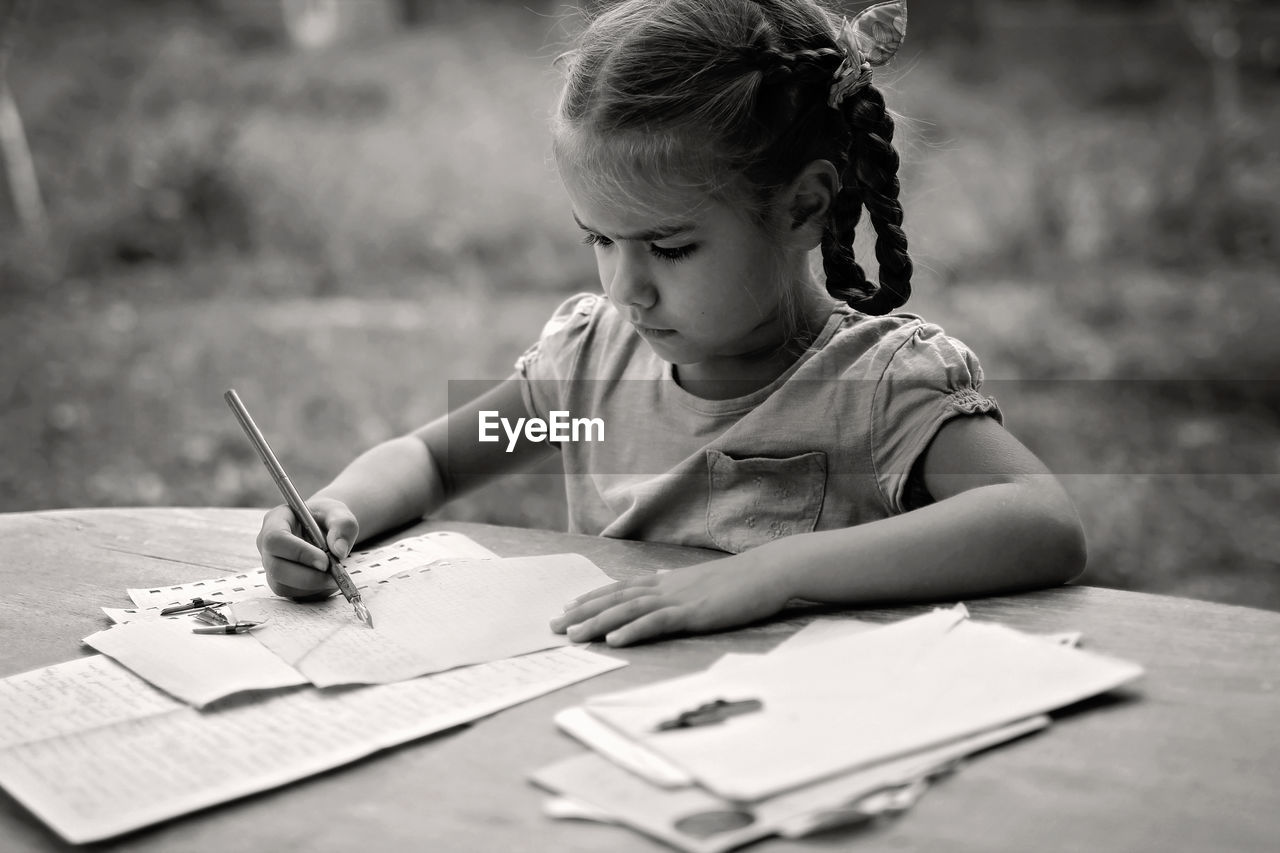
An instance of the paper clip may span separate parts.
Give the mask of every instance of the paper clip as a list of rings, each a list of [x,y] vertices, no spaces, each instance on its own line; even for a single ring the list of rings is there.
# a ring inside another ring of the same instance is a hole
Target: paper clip
[[[163,608],[160,612],[160,616],[165,616],[199,610],[221,607],[229,602],[218,600],[214,600],[197,597],[192,599],[189,603],[171,606]]]
[[[675,717],[658,723],[655,731],[662,731],[722,723],[727,718],[761,710],[764,704],[758,699],[746,699],[733,701],[722,699],[716,699],[692,709],[682,712]]]

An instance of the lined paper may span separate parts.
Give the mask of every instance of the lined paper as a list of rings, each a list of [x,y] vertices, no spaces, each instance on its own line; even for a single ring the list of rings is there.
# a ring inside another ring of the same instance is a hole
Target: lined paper
[[[572,646],[459,669],[429,677],[380,686],[328,691],[305,688],[265,698],[234,699],[205,711],[185,707],[14,745],[0,751],[0,785],[72,844],[107,838],[204,807],[290,782],[353,761],[381,749],[458,725],[559,688],[625,665],[624,661]]]
[[[155,688],[122,666],[101,654],[87,657],[0,679],[0,749],[22,743],[93,730],[129,720],[156,716],[183,707],[181,703]]]

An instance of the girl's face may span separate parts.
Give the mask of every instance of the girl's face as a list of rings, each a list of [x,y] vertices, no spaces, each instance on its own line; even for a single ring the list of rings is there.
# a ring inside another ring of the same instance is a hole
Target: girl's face
[[[769,361],[786,341],[791,327],[787,317],[786,292],[809,294],[806,251],[781,245],[760,227],[730,205],[710,198],[688,203],[635,204],[630,200],[602,200],[567,168],[562,172],[575,217],[595,252],[603,292],[660,358],[681,366],[680,377],[690,379],[754,378],[762,362]]]

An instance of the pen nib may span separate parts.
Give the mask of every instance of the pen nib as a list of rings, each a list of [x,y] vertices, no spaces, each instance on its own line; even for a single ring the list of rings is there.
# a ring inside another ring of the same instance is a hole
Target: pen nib
[[[352,602],[354,608],[357,616],[369,627],[373,628],[373,621],[370,612],[361,600],[357,599]]]

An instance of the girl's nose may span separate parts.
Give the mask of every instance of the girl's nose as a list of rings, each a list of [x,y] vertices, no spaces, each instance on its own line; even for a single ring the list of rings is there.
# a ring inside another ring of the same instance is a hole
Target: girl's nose
[[[614,304],[621,308],[648,309],[656,303],[657,293],[650,280],[646,266],[643,262],[628,257],[630,247],[619,252],[610,279],[606,284],[607,295]]]

